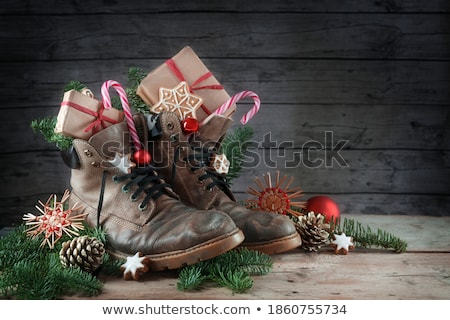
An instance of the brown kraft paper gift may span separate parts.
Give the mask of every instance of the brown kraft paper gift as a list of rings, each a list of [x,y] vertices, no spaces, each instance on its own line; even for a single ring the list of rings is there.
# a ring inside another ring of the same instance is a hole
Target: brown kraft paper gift
[[[212,113],[231,97],[226,91],[191,48],[187,46],[173,57],[149,73],[142,81],[137,89],[137,93],[143,100],[147,104],[151,106],[155,104],[159,101],[159,88],[164,88],[171,89],[175,87],[182,81],[186,81],[190,88],[191,93],[203,99],[203,104],[196,112],[198,121],[202,122],[208,115]],[[223,114],[228,117],[236,110],[236,105],[234,105]]]
[[[108,109],[104,109],[102,102],[74,90],[65,92],[57,118],[57,123],[54,132],[75,138],[87,140],[95,133],[103,129],[104,128],[123,121],[123,112],[114,108]]]

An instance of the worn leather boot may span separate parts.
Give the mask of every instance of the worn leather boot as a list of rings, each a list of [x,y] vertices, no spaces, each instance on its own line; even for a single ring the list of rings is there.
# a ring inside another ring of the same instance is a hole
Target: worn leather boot
[[[87,223],[92,226],[100,225],[106,232],[109,254],[119,258],[124,258],[140,252],[150,258],[150,270],[175,269],[215,257],[236,247],[243,241],[243,235],[229,216],[216,210],[203,211],[184,205],[170,187],[153,167],[135,168],[129,173],[124,173],[119,167],[127,162],[113,160],[116,154],[130,154],[129,139],[125,122],[109,127],[92,136],[89,141],[75,139],[73,145],[79,160],[79,165],[72,169],[71,180],[72,191],[70,200],[72,205],[76,202],[87,214]],[[122,169],[127,170],[126,164]]]
[[[267,212],[254,212],[237,203],[224,177],[213,170],[209,165],[209,160],[226,131],[229,127],[231,119],[220,116],[211,117],[208,122],[204,124],[197,134],[188,136],[183,133],[179,118],[173,112],[162,112],[157,117],[156,125],[159,133],[155,139],[149,138],[149,149],[153,151],[155,165],[159,167],[158,171],[172,186],[183,202],[190,206],[204,210],[218,210],[224,212],[230,216],[238,227],[244,232],[245,239],[242,245],[250,249],[257,250],[269,254],[284,252],[298,247],[301,243],[301,239],[294,225],[288,217]],[[197,142],[201,142],[201,146],[196,146]],[[194,136],[198,141],[191,141]]]

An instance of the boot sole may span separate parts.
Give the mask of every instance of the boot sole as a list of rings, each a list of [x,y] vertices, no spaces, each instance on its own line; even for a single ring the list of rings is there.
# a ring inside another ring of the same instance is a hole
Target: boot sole
[[[148,267],[153,271],[161,271],[165,270],[178,269],[185,266],[190,265],[206,260],[210,259],[229,251],[240,245],[244,239],[244,235],[240,229],[236,229],[235,231],[210,240],[198,245],[187,249],[152,255],[146,255],[150,260]],[[131,255],[111,249],[107,252],[115,258],[122,259],[126,259],[126,257]]]
[[[298,248],[301,244],[301,239],[300,234],[297,233],[284,237],[268,241],[256,243],[243,243],[240,245],[250,250],[260,251],[261,252],[269,255],[289,251],[293,249]]]

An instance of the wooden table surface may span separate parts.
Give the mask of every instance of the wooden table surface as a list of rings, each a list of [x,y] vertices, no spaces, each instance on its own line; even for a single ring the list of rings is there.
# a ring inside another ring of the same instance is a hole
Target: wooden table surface
[[[156,272],[147,274],[138,281],[126,281],[121,278],[109,277],[102,278],[105,283],[103,293],[91,299],[149,299],[188,299],[193,300],[226,299],[270,299],[274,300],[283,299],[352,299],[373,300],[416,299],[423,300],[450,299],[450,217],[355,215],[342,215],[370,226],[374,230],[380,228],[408,242],[407,253],[397,254],[386,250],[357,248],[346,255],[337,255],[329,248],[324,248],[318,253],[307,253],[300,249],[273,256],[274,263],[272,272],[264,276],[253,277],[254,281],[253,287],[244,294],[234,294],[228,289],[209,286],[195,292],[182,292],[177,290],[177,271]]]

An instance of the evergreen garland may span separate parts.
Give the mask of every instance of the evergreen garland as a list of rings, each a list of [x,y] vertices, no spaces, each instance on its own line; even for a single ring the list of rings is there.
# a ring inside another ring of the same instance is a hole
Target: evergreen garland
[[[57,242],[53,250],[41,246],[42,239],[28,237],[25,231],[27,228],[25,224],[21,224],[8,234],[0,239],[0,296],[19,299],[57,299],[65,295],[79,294],[85,296],[98,295],[102,291],[103,283],[94,275],[77,268],[64,268],[60,262],[59,253],[62,243],[70,238],[66,236]],[[109,255],[105,255],[102,269],[108,274],[119,274],[119,268],[123,261],[110,259]],[[85,226],[84,234],[97,237],[101,241],[105,241],[105,233],[101,230]]]
[[[245,126],[237,128],[232,132],[226,135],[222,142],[222,151],[230,162],[230,166],[229,171],[227,175],[227,181],[229,182],[233,179],[238,177],[242,169],[242,167],[245,157],[245,152],[250,146],[251,142],[254,132],[252,128],[248,126]]]
[[[369,226],[364,227],[361,223],[352,219],[345,218],[342,223],[338,220],[332,223],[331,228],[335,233],[339,234],[344,233],[348,236],[352,236],[354,241],[360,246],[365,248],[372,247],[376,247],[384,249],[391,249],[397,253],[402,253],[406,251],[407,246],[407,242],[383,230],[379,229],[374,233]]]
[[[177,286],[178,290],[183,291],[200,289],[205,283],[212,282],[220,286],[228,288],[236,293],[241,293],[245,292],[252,287],[253,283],[251,276],[258,275],[265,275],[271,271],[273,263],[271,256],[260,252],[249,250],[245,248],[239,248],[227,252],[210,260],[200,262],[194,265],[185,267],[180,270]]]
[[[73,140],[71,137],[67,137],[61,134],[55,133],[54,129],[55,129],[57,118],[56,116],[49,116],[34,120],[31,123],[31,127],[35,133],[40,132],[43,136],[46,141],[50,143],[55,144],[58,149],[62,150],[67,150],[71,147]]]

